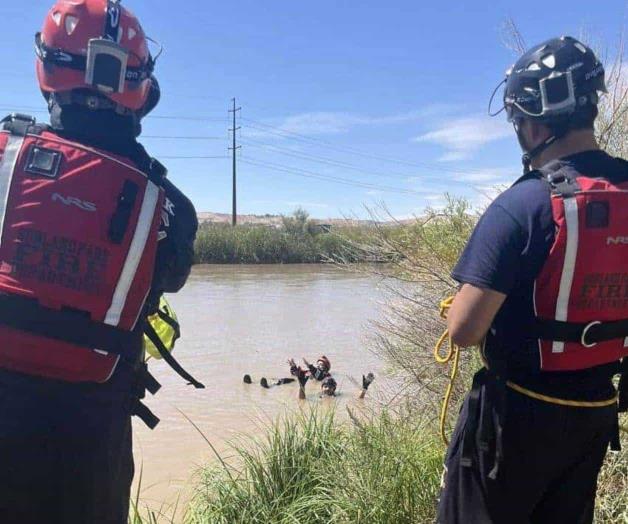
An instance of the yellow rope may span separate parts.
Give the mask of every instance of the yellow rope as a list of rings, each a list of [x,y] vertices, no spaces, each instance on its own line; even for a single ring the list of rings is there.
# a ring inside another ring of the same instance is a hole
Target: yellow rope
[[[446,365],[451,363],[451,372],[441,408],[439,427],[441,437],[446,446],[450,445],[446,433],[446,422],[454,386],[459,371],[460,353],[461,348],[454,343],[449,335],[449,330],[445,329],[435,345],[434,352],[434,359],[439,364]],[[568,400],[549,396],[538,393],[508,381],[507,386],[516,391],[531,398],[541,401],[562,406],[588,408],[595,408],[608,407],[618,402],[618,396],[604,401],[594,402]],[[440,315],[445,321],[454,299],[454,295],[441,301],[440,306]],[[620,426],[621,431],[628,433],[628,427]],[[443,347],[447,344],[447,351],[443,353]]]
[[[564,399],[548,396],[535,392],[511,382],[509,380],[507,384],[511,389],[534,399],[557,405],[573,407],[595,408],[608,407],[618,402],[618,395],[610,399],[603,401],[596,401],[592,402],[584,401],[576,401]]]
[[[452,362],[450,377],[441,408],[439,427],[441,437],[446,446],[450,445],[446,433],[446,427],[447,417],[453,391],[459,368],[460,352],[460,347],[453,343],[447,328],[445,330],[434,347],[434,355],[435,361],[439,364],[445,365]],[[446,319],[454,297],[452,296],[441,301],[440,308],[440,314],[441,318]],[[446,342],[448,343],[447,353],[443,353],[442,349]]]

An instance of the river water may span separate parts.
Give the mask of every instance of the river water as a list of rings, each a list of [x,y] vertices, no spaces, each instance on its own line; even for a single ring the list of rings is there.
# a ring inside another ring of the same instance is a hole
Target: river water
[[[185,384],[164,362],[151,361],[151,370],[163,387],[156,397],[147,399],[147,404],[161,419],[161,424],[152,432],[138,420],[134,421],[135,436],[136,486],[141,472],[141,501],[156,511],[172,512],[170,506],[183,493],[189,494],[194,472],[203,464],[215,460],[209,445],[185,417],[190,418],[221,455],[229,456],[229,442],[240,436],[261,434],[264,425],[286,411],[299,409],[296,384],[290,384],[266,390],[259,386],[259,378],[289,376],[287,358],[308,358],[312,363],[323,353],[332,361],[332,372],[338,382],[340,395],[333,403],[342,408],[347,404],[358,406],[364,402],[355,399],[362,374],[371,371],[381,376],[384,364],[366,348],[366,334],[369,320],[378,318],[381,295],[377,279],[322,265],[222,266],[197,266],[182,293],[168,297],[177,313],[182,327],[182,338],[177,344],[175,355],[180,363],[208,387],[204,390],[197,390]],[[308,382],[306,406],[320,403],[317,384]],[[244,373],[252,375],[253,385],[245,385],[242,380]],[[375,395],[378,387],[377,380],[371,389]]]

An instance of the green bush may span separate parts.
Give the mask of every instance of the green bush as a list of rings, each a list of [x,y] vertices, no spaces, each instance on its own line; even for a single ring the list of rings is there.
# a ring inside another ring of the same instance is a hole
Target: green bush
[[[310,413],[286,418],[270,428],[265,440],[239,444],[234,447],[238,460],[222,467],[211,466],[202,470],[197,493],[191,504],[186,521],[191,524],[269,524],[319,524],[323,523],[354,524],[414,524],[434,521],[440,474],[442,467],[442,446],[418,425],[409,419],[392,418],[385,413],[367,421],[353,420],[352,424],[338,424],[333,414]]]

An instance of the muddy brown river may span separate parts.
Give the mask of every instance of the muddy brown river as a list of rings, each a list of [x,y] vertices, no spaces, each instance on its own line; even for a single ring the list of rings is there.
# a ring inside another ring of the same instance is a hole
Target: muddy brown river
[[[178,315],[182,328],[182,338],[177,344],[175,355],[183,366],[208,387],[204,390],[196,390],[184,383],[164,362],[151,361],[151,370],[163,386],[157,397],[147,399],[147,404],[162,420],[155,431],[147,430],[139,420],[134,421],[135,436],[136,485],[142,472],[141,500],[152,509],[169,514],[178,497],[187,498],[193,484],[193,474],[202,465],[215,459],[208,444],[182,413],[192,420],[221,454],[229,455],[229,442],[236,437],[261,434],[264,426],[287,410],[320,403],[317,384],[308,383],[306,404],[297,402],[297,385],[291,384],[266,390],[259,386],[259,378],[289,376],[287,358],[316,360],[318,355],[326,354],[332,362],[332,372],[338,382],[340,396],[332,402],[342,408],[364,402],[355,400],[362,373],[372,371],[381,376],[384,364],[366,348],[366,329],[369,321],[379,316],[381,294],[377,279],[321,265],[269,266],[201,266],[195,268],[188,284],[182,292],[169,298]],[[253,385],[243,385],[242,378],[245,373],[252,375]],[[378,381],[371,387],[376,395]]]

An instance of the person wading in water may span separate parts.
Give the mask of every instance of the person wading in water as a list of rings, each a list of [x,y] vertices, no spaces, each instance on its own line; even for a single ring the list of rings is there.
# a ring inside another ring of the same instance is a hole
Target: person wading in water
[[[613,448],[619,448],[618,411],[628,408],[628,242],[624,242],[628,220],[628,162],[601,152],[593,134],[599,94],[605,92],[604,68],[591,49],[572,37],[550,39],[526,52],[506,74],[503,107],[524,152],[524,176],[494,201],[481,218],[452,274],[461,285],[448,314],[448,327],[453,343],[463,347],[481,344],[485,367],[474,376],[472,389],[464,403],[448,451],[438,516],[440,524],[584,524],[593,522],[597,478],[610,442]],[[618,399],[612,379],[623,369]]]
[[[309,380],[313,379],[321,383],[321,387],[320,398],[336,396],[337,387],[337,383],[330,373],[331,367],[330,359],[323,355],[317,361],[315,366],[309,363],[305,358],[303,360],[306,370],[297,365],[294,359],[289,359],[290,373],[294,378],[282,378],[274,380],[270,382],[264,377],[261,378],[260,385],[267,389],[276,386],[298,382],[299,386],[298,398],[302,400],[306,398],[305,387]],[[368,389],[375,379],[373,372],[362,376],[362,388],[358,399],[364,399]],[[252,379],[250,375],[246,374],[243,379],[244,384],[252,384]]]

